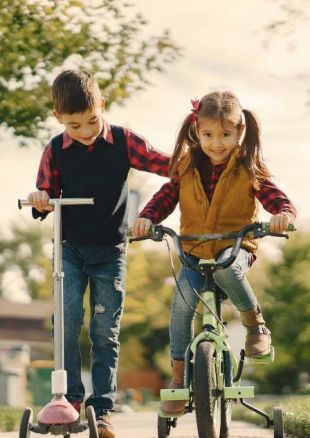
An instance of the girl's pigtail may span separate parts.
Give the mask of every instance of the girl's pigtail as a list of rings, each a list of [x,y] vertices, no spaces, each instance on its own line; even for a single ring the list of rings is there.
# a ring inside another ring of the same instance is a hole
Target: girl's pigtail
[[[192,114],[189,114],[185,119],[182,125],[178,134],[174,151],[170,159],[169,168],[169,176],[171,179],[176,172],[180,161],[180,160],[184,154],[186,144],[190,144],[193,143],[191,132],[192,128]]]
[[[265,179],[270,177],[270,173],[267,168],[263,161],[261,149],[260,127],[259,122],[255,115],[250,110],[243,109],[243,113],[245,118],[245,122],[246,126],[245,135],[240,148],[240,157],[243,164],[247,169],[249,173],[251,181],[255,190],[259,190],[260,184]]]

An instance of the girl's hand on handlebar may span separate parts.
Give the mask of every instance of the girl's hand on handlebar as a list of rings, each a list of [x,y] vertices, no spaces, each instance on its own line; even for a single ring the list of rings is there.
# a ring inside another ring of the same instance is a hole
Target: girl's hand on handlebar
[[[48,193],[45,191],[35,191],[37,192],[33,192],[28,195],[28,200],[29,204],[37,210],[42,213],[48,211],[53,211],[53,206],[48,205],[49,197]]]
[[[132,230],[134,235],[135,236],[140,237],[148,235],[150,230],[153,225],[152,221],[149,219],[141,217],[142,218],[137,218],[134,225]]]
[[[270,218],[270,231],[276,233],[282,233],[286,231],[288,226],[291,221],[291,217],[287,214],[283,213],[278,213],[280,214],[275,215]]]

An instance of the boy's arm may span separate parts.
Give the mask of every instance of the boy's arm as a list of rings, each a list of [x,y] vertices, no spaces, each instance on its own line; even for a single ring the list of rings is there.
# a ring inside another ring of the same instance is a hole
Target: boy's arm
[[[261,183],[260,189],[256,192],[256,196],[259,201],[263,205],[264,209],[273,215],[270,220],[271,231],[276,232],[282,232],[286,230],[288,223],[295,223],[297,213],[294,205],[289,199],[285,193],[279,189],[275,183],[270,180],[266,180]]]
[[[53,160],[52,153],[51,141],[44,149],[41,159],[37,176],[36,185],[37,189],[42,192],[46,192],[50,198],[56,198],[60,197],[61,192],[61,188],[60,173],[55,164]],[[47,215],[49,211],[41,212],[34,208],[32,210],[32,214],[35,219],[40,217],[42,221]]]
[[[171,181],[163,185],[160,190],[156,193],[143,209],[139,215],[140,218],[146,218],[152,221],[153,224],[157,224],[161,222],[171,214],[174,210],[179,200],[179,176],[180,175],[176,174],[172,177]]]
[[[138,135],[129,129],[125,129],[125,133],[127,144],[130,166],[138,170],[147,171],[145,172],[155,173],[162,176],[168,176],[169,166],[169,162],[170,158],[168,155],[158,151],[154,149],[146,139],[139,135]]]

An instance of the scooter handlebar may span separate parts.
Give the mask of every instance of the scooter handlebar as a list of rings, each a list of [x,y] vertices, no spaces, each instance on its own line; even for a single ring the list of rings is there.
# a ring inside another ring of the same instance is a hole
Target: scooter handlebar
[[[57,202],[60,205],[94,205],[94,198],[58,198],[52,199],[52,198],[48,200],[48,205],[54,206]],[[31,205],[28,200],[26,200],[18,199],[18,208],[21,209],[27,206],[31,206]]]

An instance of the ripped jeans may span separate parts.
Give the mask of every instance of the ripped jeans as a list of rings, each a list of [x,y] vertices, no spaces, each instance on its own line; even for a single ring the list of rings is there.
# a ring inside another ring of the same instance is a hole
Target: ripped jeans
[[[79,339],[84,315],[83,302],[85,291],[88,285],[90,289],[90,311],[89,334],[91,345],[91,371],[93,392],[84,404],[93,406],[97,417],[105,411],[113,408],[116,394],[116,377],[119,353],[119,341],[120,321],[123,310],[125,291],[126,267],[126,244],[122,243],[116,246],[88,246],[66,241],[63,246],[64,296],[64,345],[65,367],[67,371],[68,385],[67,400],[83,401],[85,395],[85,391],[81,378],[81,356]]]

